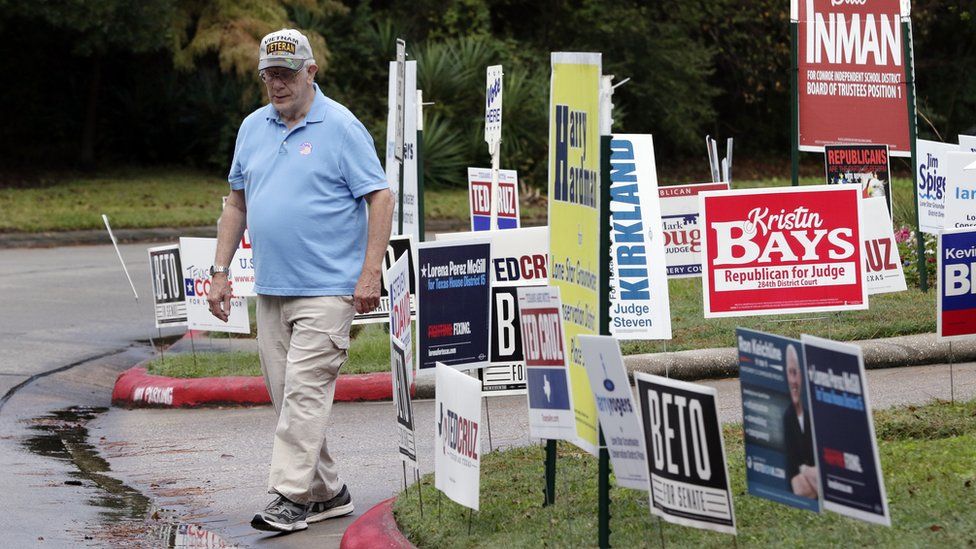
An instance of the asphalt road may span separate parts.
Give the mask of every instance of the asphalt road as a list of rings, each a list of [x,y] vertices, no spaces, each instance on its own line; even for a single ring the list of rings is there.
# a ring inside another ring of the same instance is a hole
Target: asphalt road
[[[137,305],[112,245],[39,249],[0,249],[0,302],[3,306],[0,316],[0,397],[31,377],[90,358],[123,350],[136,341],[158,336],[153,322],[146,245],[122,245],[121,250],[140,298]]]
[[[42,544],[49,547],[76,546],[85,542],[106,520],[105,509],[96,504],[106,495],[90,478],[80,478],[77,465],[63,453],[78,449],[74,439],[65,444],[57,433],[35,429],[50,420],[34,421],[48,412],[78,405],[107,407],[113,380],[120,370],[145,357],[149,349],[132,343],[157,336],[151,314],[146,245],[127,245],[121,249],[141,299],[137,306],[113,248],[109,245],[42,249],[0,249],[0,389],[0,509],[0,530],[6,547],[24,547]]]

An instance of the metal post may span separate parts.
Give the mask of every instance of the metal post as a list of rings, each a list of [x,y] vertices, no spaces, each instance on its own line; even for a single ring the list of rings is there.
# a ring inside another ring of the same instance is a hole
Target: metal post
[[[418,235],[419,241],[425,241],[424,188],[423,144],[423,99],[422,90],[417,90],[417,130],[415,155],[417,168],[417,213]]]
[[[600,238],[599,251],[600,255],[599,318],[599,334],[610,335],[610,276],[609,269],[611,250],[611,234],[610,230],[611,218],[610,208],[611,196],[610,190],[611,150],[612,136],[602,134],[600,160],[601,166],[600,189]],[[601,427],[599,433],[598,492],[599,500],[598,506],[599,516],[598,529],[599,547],[604,548],[610,547],[610,473],[609,454]]]
[[[915,96],[913,51],[912,34],[910,18],[906,17],[902,19],[902,32],[904,48],[905,72],[905,82],[907,98],[909,138],[910,141],[913,195],[915,203],[917,252],[917,266],[919,273],[919,281],[920,289],[924,292],[928,292],[928,279],[925,255],[925,246],[924,235],[920,229],[917,180],[918,170],[916,145],[917,129],[916,103]]]
[[[799,182],[799,138],[798,134],[799,130],[798,71],[798,33],[799,21],[790,21],[791,45],[791,65],[790,74],[791,96],[791,180],[793,186],[797,186]]]
[[[556,457],[557,451],[556,444],[556,440],[546,440],[545,465],[545,480],[544,501],[543,506],[555,505],[555,488],[556,466]]]

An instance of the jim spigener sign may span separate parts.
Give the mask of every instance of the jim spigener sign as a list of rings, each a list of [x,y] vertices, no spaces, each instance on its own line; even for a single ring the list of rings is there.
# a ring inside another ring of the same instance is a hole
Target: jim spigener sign
[[[948,168],[947,163],[947,154],[958,150],[957,146],[953,144],[922,140],[916,140],[916,149],[918,161],[917,186],[917,202],[920,230],[927,233],[936,234],[944,227],[945,219],[945,198]]]
[[[417,88],[416,81],[417,61],[406,61],[405,65],[403,117],[404,117],[403,132],[404,149],[403,154],[404,211],[403,234],[412,236],[416,241],[420,241],[419,227],[417,161],[416,151],[417,143],[417,107],[416,102]],[[390,61],[388,105],[386,160],[385,167],[387,179],[395,196],[399,191],[399,182],[395,176],[395,125],[396,115],[396,61]],[[398,231],[399,207],[399,197],[394,202],[394,210],[392,230],[395,235]]]
[[[457,503],[475,510],[479,510],[480,470],[481,446],[480,442],[481,390],[478,380],[443,364],[437,364],[436,371],[435,431],[434,463],[435,487]]]
[[[186,308],[183,279],[178,244],[148,248],[153,293],[154,313],[156,327],[161,328],[167,326],[185,326],[187,322]]]
[[[490,355],[490,365],[478,371],[485,396],[498,396],[524,393],[526,388],[525,379],[525,362],[523,352],[521,326],[519,321],[517,287],[546,286],[548,274],[547,250],[548,246],[548,227],[533,227],[528,228],[470,233],[457,233],[437,234],[437,240],[463,240],[475,237],[488,237],[492,242],[491,282],[492,308]]]
[[[861,347],[803,335],[802,339],[807,370],[806,379],[813,419],[815,446],[818,451],[820,487],[824,509],[866,521],[890,526],[890,518],[865,377]]]
[[[976,228],[950,230],[939,236],[939,290],[940,294],[938,302],[938,333],[942,336],[956,336],[976,334]]]
[[[720,424],[718,420],[715,397],[717,392],[713,388],[652,375],[634,372],[640,406],[649,469],[651,511],[668,522],[732,534],[736,533],[734,512]]]
[[[905,81],[904,37],[901,28],[901,0],[840,1],[836,0],[793,0],[793,12],[798,18],[798,62],[799,140],[800,150],[820,152],[825,145],[837,143],[889,144],[892,156],[910,156],[908,97]]]
[[[490,339],[490,288],[489,267],[491,256],[491,242],[487,240],[462,242],[425,242],[419,246],[418,313],[419,370],[432,369],[437,362],[460,368],[479,368],[487,365]]]
[[[610,333],[622,340],[671,339],[671,326],[667,274],[654,153],[652,136],[648,135],[629,135],[617,134],[611,138],[610,173],[611,188],[610,217],[611,250],[610,273]]]
[[[813,436],[813,425],[806,391],[803,349],[800,341],[761,332],[738,328],[736,334],[739,361],[746,462],[746,475],[749,494],[799,508],[819,512],[819,480]]]
[[[609,454],[618,486],[647,491],[649,487],[647,457],[641,424],[617,340],[610,336],[580,335],[580,344]]]
[[[863,239],[860,228],[860,191],[852,186],[825,185],[702,193],[700,197],[705,227],[703,242],[703,284],[705,317],[714,317],[863,309],[868,307],[867,289],[864,282]]]

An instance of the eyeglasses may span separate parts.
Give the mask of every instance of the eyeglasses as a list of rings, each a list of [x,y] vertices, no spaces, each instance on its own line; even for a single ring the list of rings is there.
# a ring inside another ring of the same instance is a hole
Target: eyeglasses
[[[293,83],[302,69],[297,70],[281,69],[279,70],[266,69],[259,71],[259,75],[264,83],[270,85],[276,79],[286,85]]]

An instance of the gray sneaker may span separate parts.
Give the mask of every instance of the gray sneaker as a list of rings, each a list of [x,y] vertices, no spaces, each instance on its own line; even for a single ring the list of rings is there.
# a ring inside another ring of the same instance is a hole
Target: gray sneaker
[[[306,519],[307,513],[306,506],[295,503],[283,496],[279,496],[267,506],[264,511],[255,514],[250,525],[257,530],[290,532],[307,529],[308,525]]]
[[[354,506],[351,500],[351,495],[344,484],[338,494],[329,500],[324,502],[310,502],[307,508],[307,522],[311,523],[342,516],[348,515],[354,511]]]

